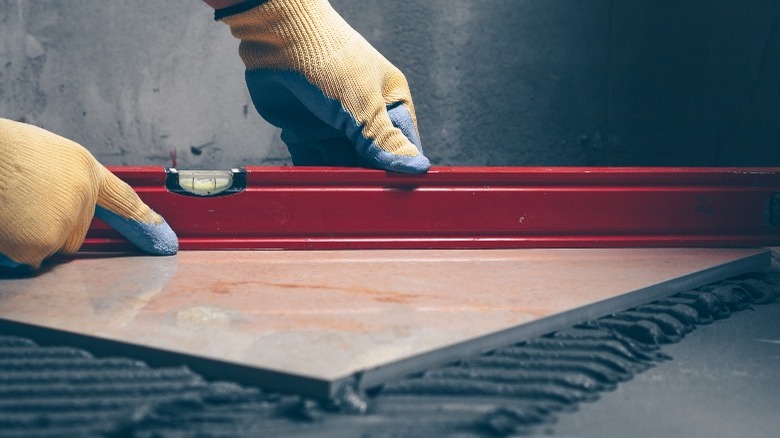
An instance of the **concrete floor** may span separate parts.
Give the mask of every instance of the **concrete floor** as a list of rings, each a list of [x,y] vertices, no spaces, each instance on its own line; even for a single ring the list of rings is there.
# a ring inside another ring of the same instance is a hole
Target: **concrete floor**
[[[594,403],[580,405],[576,412],[561,415],[557,424],[539,431],[536,436],[617,438],[633,436],[666,438],[671,437],[708,438],[745,436],[760,438],[777,437],[780,430],[780,417],[777,410],[780,394],[780,302],[733,314],[730,318],[708,326],[700,326],[680,343],[664,347],[663,351],[674,358],[636,376],[632,381],[620,384],[614,392],[605,393]]]

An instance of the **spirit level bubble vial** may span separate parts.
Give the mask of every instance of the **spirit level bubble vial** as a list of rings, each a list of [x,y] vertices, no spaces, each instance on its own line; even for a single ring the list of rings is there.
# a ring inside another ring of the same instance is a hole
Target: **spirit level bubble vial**
[[[166,168],[166,188],[171,192],[191,196],[207,197],[222,196],[237,193],[246,189],[246,171],[242,168],[233,168],[229,170],[178,170],[175,168]]]

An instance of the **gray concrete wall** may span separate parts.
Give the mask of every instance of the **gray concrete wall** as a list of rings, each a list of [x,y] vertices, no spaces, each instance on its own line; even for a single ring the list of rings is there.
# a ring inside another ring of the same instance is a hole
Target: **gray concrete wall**
[[[259,119],[251,104],[243,79],[243,65],[237,55],[237,43],[225,25],[213,22],[213,11],[197,0],[162,1],[126,0],[0,0],[0,116],[17,119],[23,118],[78,141],[87,147],[105,164],[151,164],[170,165],[170,152],[176,149],[179,167],[226,167],[243,164],[287,162],[287,152],[274,128]],[[200,155],[191,154],[190,147],[207,145]]]
[[[435,165],[780,165],[780,2],[773,0],[481,0],[332,0],[333,4],[358,31],[407,74],[416,103],[423,145]],[[243,67],[236,53],[237,43],[223,24],[212,22],[210,10],[197,0],[144,1],[140,0],[0,0],[0,116],[31,121],[81,142],[106,164],[171,164],[170,153],[176,149],[179,167],[223,168],[236,165],[290,163],[277,130],[255,115],[243,82]]]

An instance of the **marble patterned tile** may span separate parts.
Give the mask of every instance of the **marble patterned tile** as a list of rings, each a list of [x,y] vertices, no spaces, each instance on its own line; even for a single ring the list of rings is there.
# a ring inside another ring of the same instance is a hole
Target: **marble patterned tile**
[[[294,386],[296,377],[325,382],[337,382],[361,372],[372,383],[393,376],[392,364],[401,364],[398,373],[412,371],[415,358],[422,354],[434,361],[451,359],[461,344],[471,342],[472,349],[489,347],[492,335],[496,344],[585,318],[614,311],[769,264],[769,251],[757,249],[524,249],[520,250],[380,251],[187,251],[173,257],[82,255],[54,267],[34,278],[0,280],[0,318],[113,341],[229,363],[293,377],[282,382],[260,382],[272,387]],[[482,346],[474,344],[475,339],[487,340]],[[371,370],[385,370],[372,377]],[[537,327],[523,333],[522,327]]]

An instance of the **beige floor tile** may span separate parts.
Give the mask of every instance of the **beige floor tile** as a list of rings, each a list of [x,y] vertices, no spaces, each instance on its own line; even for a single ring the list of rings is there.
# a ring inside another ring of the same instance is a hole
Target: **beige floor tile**
[[[192,251],[166,258],[144,257],[81,256],[32,279],[0,279],[0,318],[231,363],[326,382],[337,382],[363,371],[366,385],[415,369],[417,355],[426,354],[425,364],[452,359],[455,355],[485,348],[614,311],[769,264],[768,250],[744,249],[547,249],[543,250],[381,251],[267,251],[221,252]],[[291,384],[268,381],[266,386],[283,386]],[[484,343],[466,342],[480,338]]]

